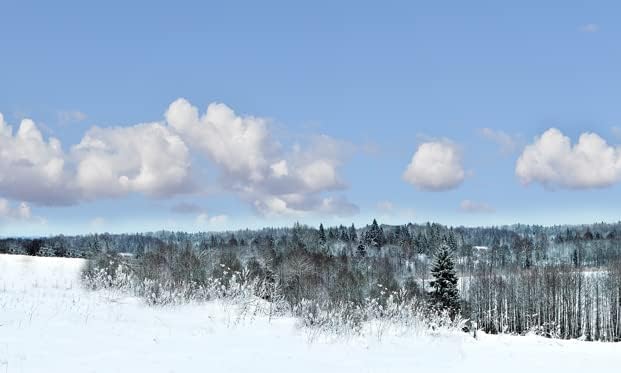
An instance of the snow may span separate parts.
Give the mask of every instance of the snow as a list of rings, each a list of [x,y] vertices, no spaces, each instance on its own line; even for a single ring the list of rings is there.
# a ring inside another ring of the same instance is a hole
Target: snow
[[[288,318],[269,319],[261,317],[238,321],[234,307],[221,302],[164,307],[147,307],[140,300],[110,291],[93,292],[81,288],[78,276],[84,260],[0,255],[0,372],[147,372],[151,373],[172,372],[377,372],[431,371],[436,372],[476,372],[501,370],[505,372],[551,372],[616,371],[621,358],[621,344],[552,340],[539,337],[495,336],[480,333],[477,341],[465,333],[451,334],[385,335],[380,339],[370,336],[345,339],[321,338],[310,340],[308,333],[298,328],[294,319]]]

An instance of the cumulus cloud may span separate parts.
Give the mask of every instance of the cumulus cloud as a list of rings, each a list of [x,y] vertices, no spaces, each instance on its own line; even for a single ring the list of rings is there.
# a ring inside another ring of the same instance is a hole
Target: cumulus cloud
[[[266,215],[299,215],[311,212],[340,213],[349,214],[358,208],[339,197],[321,196],[327,192],[343,189],[347,186],[340,176],[340,167],[353,149],[351,145],[324,135],[313,136],[304,144],[295,144],[288,149],[275,138],[270,130],[268,119],[252,116],[239,115],[226,105],[219,103],[210,104],[204,114],[200,115],[199,110],[185,99],[178,99],[171,104],[165,114],[168,125],[181,136],[191,148],[203,154],[217,165],[220,171],[222,185],[248,202],[260,213]]]
[[[4,117],[0,113],[0,193],[4,196],[18,200],[29,201],[44,204],[64,204],[69,203],[74,199],[65,164],[66,155],[63,151],[60,141],[53,137],[46,141],[34,122],[29,119],[22,120],[16,132],[4,121]]]
[[[198,109],[184,99],[178,99],[170,105],[165,115],[168,124],[184,138],[190,146],[197,148],[205,153],[216,163],[232,174],[242,175],[253,181],[262,180],[268,162],[266,158],[273,144],[270,142],[266,119],[249,116],[239,116],[225,104],[213,103],[209,105],[205,114],[199,117]]]
[[[461,202],[459,207],[460,211],[470,213],[490,213],[495,211],[493,207],[486,203],[482,202],[477,202],[470,200],[466,199]]]
[[[607,187],[621,180],[621,148],[608,145],[606,141],[595,133],[582,133],[576,144],[572,145],[571,139],[555,128],[551,128],[535,139],[533,143],[526,146],[516,164],[515,173],[524,185],[536,182],[550,188],[556,187],[578,189]]]
[[[13,135],[12,128],[6,124],[0,114],[0,192],[7,197],[48,205],[70,204],[103,197],[117,197],[136,192],[155,197],[167,196],[185,192],[191,188],[189,151],[183,141],[162,124],[154,123],[126,127],[106,128],[94,127],[86,133],[79,144],[73,146],[70,153],[65,153],[59,140],[52,137],[46,142],[36,124],[30,119],[22,120],[17,132]]]
[[[520,137],[516,135],[511,135],[504,132],[500,130],[496,130],[489,128],[480,128],[479,131],[480,135],[491,141],[496,143],[500,148],[501,154],[510,154],[516,152],[521,142]]]
[[[165,113],[165,121],[121,127],[93,127],[87,131],[79,143],[64,151],[59,140],[52,138],[46,141],[34,122],[27,119],[22,121],[16,135],[0,114],[0,194],[10,198],[48,205],[78,203],[82,201],[125,196],[131,193],[138,193],[152,197],[167,197],[194,191],[197,186],[190,159],[204,157],[217,167],[222,189],[236,194],[259,212],[267,214],[289,214],[296,215],[317,212],[336,214],[350,214],[357,211],[357,207],[341,196],[335,196],[330,193],[347,188],[339,170],[353,150],[353,146],[325,135],[312,136],[289,146],[281,144],[270,129],[270,121],[266,118],[238,114],[223,103],[211,103],[204,114],[185,99],[178,99],[171,104]]]
[[[463,168],[461,153],[457,145],[450,141],[446,140],[432,141],[421,144],[416,151],[402,176],[404,180],[422,190],[431,191],[442,191],[454,188],[461,184],[465,177],[465,172]]]
[[[155,197],[169,196],[190,190],[192,186],[190,178],[190,153],[182,139],[160,123],[149,123],[128,127],[101,128],[95,127],[88,131],[80,143],[72,148],[77,162],[76,184],[86,198],[116,197],[136,192]]]

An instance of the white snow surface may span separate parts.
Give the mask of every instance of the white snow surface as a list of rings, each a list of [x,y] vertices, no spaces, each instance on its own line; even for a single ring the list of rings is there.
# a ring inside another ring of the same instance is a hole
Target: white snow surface
[[[231,305],[221,302],[150,308],[137,299],[113,292],[84,290],[80,285],[79,274],[84,261],[79,259],[47,258],[0,255],[0,373],[25,372],[81,372],[167,372],[357,372],[474,372],[501,371],[505,373],[617,371],[621,362],[621,344],[554,340],[533,336],[495,336],[479,333],[478,340],[465,333],[447,333],[436,335],[425,333],[393,333],[382,337],[368,336],[346,338],[308,338],[308,333],[298,328],[293,318],[268,319],[263,317],[236,322],[236,312]]]

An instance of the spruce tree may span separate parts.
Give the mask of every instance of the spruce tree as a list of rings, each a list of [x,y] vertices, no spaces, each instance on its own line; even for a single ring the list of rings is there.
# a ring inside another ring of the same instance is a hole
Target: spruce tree
[[[355,242],[359,239],[358,238],[357,234],[356,229],[353,223],[349,229],[349,238],[351,242]]]
[[[430,304],[435,311],[447,311],[452,319],[459,312],[460,304],[459,295],[457,285],[458,279],[454,267],[454,263],[451,255],[450,248],[446,245],[442,245],[437,251],[435,255],[434,262],[431,272],[434,279],[430,283],[432,290],[430,293]]]
[[[319,242],[322,246],[326,244],[327,240],[323,224],[320,224],[319,229]]]
[[[383,230],[379,225],[375,219],[374,219],[369,229],[365,232],[364,239],[365,245],[374,247],[378,250],[382,249],[381,248],[386,242],[385,236]]]

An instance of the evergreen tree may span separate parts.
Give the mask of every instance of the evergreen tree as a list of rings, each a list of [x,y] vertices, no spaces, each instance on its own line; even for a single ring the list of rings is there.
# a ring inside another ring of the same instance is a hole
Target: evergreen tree
[[[366,249],[364,245],[362,243],[358,245],[356,252],[358,256],[363,258],[366,257]]]
[[[431,306],[438,311],[447,311],[452,319],[458,313],[460,306],[460,300],[457,285],[458,279],[454,267],[454,263],[451,255],[450,248],[446,245],[442,245],[436,253],[431,273],[434,279],[430,283],[432,290],[430,293]]]
[[[341,230],[340,236],[340,240],[344,242],[349,242],[350,240],[349,236],[347,232],[347,229],[343,227]]]
[[[386,241],[384,233],[382,228],[380,228],[375,218],[371,226],[364,236],[364,241],[367,246],[373,246],[379,251]]]
[[[231,234],[231,236],[228,242],[228,244],[229,246],[234,247],[238,246],[238,242],[234,234]]]
[[[355,242],[359,239],[358,238],[357,234],[356,229],[353,223],[349,229],[349,238],[351,242]]]
[[[327,240],[323,224],[320,224],[319,229],[319,242],[321,246],[325,245],[327,241]]]
[[[458,244],[455,236],[453,231],[451,230],[448,235],[447,238],[446,242],[452,252],[452,253],[456,253],[458,248]]]

